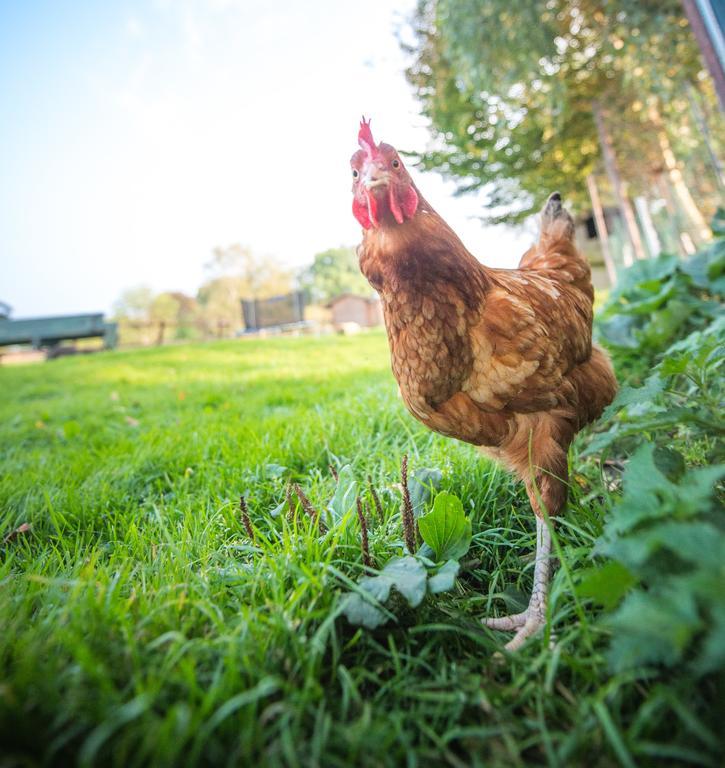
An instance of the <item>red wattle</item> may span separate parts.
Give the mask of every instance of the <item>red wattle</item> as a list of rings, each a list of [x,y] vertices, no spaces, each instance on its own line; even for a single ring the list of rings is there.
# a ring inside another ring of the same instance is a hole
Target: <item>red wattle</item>
[[[391,185],[388,190],[388,201],[391,213],[398,224],[402,224],[404,221],[404,216],[395,193]]]
[[[402,193],[399,194],[390,186],[388,198],[390,210],[398,224],[402,224],[405,219],[410,219],[415,215],[418,204],[418,196],[415,190],[412,186],[406,187]]]
[[[406,218],[412,218],[415,214],[417,210],[419,199],[416,190],[411,186],[406,188],[401,201],[401,206],[403,213]]]
[[[367,188],[365,192],[367,198],[368,214],[372,226],[377,227],[379,226],[378,209],[378,204],[373,191]]]
[[[352,210],[355,217],[364,229],[370,229],[372,225],[368,214],[368,210],[367,206],[359,202],[357,198],[353,198]]]

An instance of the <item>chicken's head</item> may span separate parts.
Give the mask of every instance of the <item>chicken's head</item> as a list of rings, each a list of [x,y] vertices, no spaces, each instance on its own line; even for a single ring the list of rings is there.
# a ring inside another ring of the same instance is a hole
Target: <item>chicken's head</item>
[[[351,159],[353,183],[353,214],[365,229],[387,225],[402,224],[416,214],[419,200],[413,182],[397,152],[391,145],[383,143],[376,144],[371,133],[370,122],[362,118],[358,135],[358,142],[361,148],[355,152]]]

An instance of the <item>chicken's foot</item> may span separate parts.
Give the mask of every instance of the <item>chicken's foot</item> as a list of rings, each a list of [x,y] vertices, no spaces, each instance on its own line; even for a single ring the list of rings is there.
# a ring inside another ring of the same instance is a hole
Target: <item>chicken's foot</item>
[[[515,635],[505,646],[506,650],[514,651],[521,647],[527,639],[537,633],[545,625],[546,615],[547,595],[550,571],[551,534],[546,522],[537,516],[537,540],[533,587],[530,601],[526,610],[522,613],[501,617],[483,619],[484,624],[490,628],[505,631],[515,631]]]

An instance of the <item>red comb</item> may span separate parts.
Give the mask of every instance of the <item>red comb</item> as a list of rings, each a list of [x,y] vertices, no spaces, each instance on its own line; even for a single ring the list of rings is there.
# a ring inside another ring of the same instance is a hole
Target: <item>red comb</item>
[[[368,155],[372,155],[377,148],[370,127],[370,120],[366,120],[364,115],[361,120],[358,136],[358,142],[360,146]]]

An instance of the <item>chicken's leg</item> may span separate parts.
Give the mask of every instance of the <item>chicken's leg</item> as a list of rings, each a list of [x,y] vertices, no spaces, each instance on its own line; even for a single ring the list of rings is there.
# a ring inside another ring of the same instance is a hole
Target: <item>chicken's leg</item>
[[[516,650],[522,646],[526,639],[533,635],[545,624],[546,616],[547,595],[550,572],[551,537],[547,523],[537,515],[536,519],[537,531],[537,540],[533,587],[531,597],[527,609],[521,613],[503,617],[484,619],[484,624],[493,629],[516,632],[513,638],[506,644],[505,648],[510,651]]]

